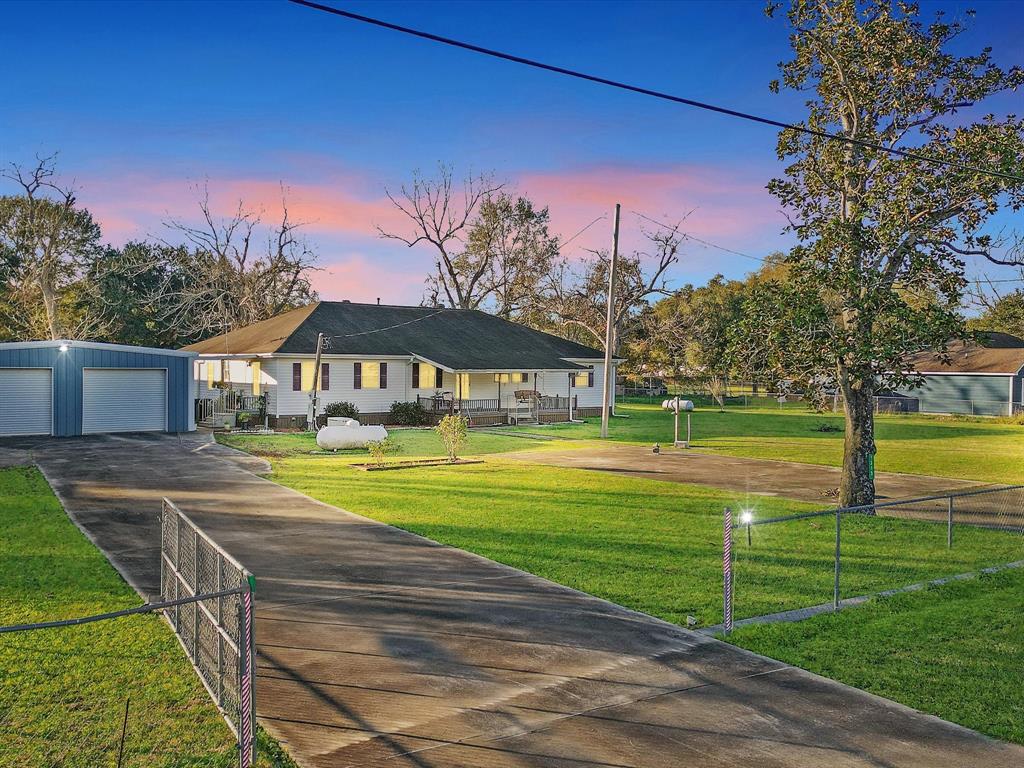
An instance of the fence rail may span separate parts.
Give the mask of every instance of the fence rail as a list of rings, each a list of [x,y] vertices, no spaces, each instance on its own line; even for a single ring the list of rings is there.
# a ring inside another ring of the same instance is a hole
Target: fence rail
[[[238,740],[240,768],[248,768],[254,761],[254,692],[255,660],[253,601],[254,577],[167,498],[162,501],[161,524],[161,598],[165,601],[182,601],[165,614],[201,680]]]
[[[744,409],[759,408],[784,408],[800,405],[818,410],[842,411],[844,398],[838,394],[822,394],[811,401],[805,393],[793,392],[722,393],[712,394],[707,392],[671,389],[668,395],[651,393],[642,388],[626,388],[622,395],[625,402],[657,404],[668,397],[677,396],[693,401],[698,407],[715,407]],[[1024,402],[1001,400],[945,398],[922,395],[882,395],[873,397],[873,409],[876,414],[892,415],[907,414],[962,415],[975,416],[1013,416],[1024,413]]]
[[[976,571],[1019,564],[1024,554],[1024,537],[1005,538],[1005,533],[1024,534],[1024,485],[960,491],[851,507],[825,509],[760,519],[747,509],[738,515],[729,507],[724,511],[723,548],[723,622],[719,629],[731,633],[737,621],[795,620],[828,610],[838,611],[846,602],[858,602],[873,594],[883,594]],[[735,605],[747,589],[752,598],[740,608]],[[900,537],[896,552],[892,549],[894,537]],[[826,599],[826,572],[831,593]]]

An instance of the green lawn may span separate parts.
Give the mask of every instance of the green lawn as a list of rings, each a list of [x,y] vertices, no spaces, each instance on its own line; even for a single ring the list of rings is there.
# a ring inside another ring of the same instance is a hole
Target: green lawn
[[[853,685],[999,738],[1024,744],[1024,688],[1021,684],[1021,671],[1024,667],[1024,614],[1021,610],[1021,597],[1024,593],[1024,571],[1017,569],[869,602],[863,605],[797,623],[754,626],[737,630],[729,641],[754,651]]]
[[[1024,483],[1024,426],[997,419],[896,415],[876,417],[877,470],[1005,483]],[[843,431],[818,431],[821,425],[844,426],[840,415],[811,413],[800,403],[782,408],[720,410],[699,409],[692,414],[694,446],[700,450],[729,455],[839,466],[842,458]],[[609,432],[612,440],[647,444],[672,442],[672,416],[655,405],[628,404],[617,406],[622,417],[612,419]],[[517,428],[522,432],[586,439],[599,436],[599,419],[590,419],[584,424]]]
[[[124,766],[226,767],[238,764],[234,738],[198,680],[167,624],[156,615],[142,615],[74,627],[0,635],[0,766],[52,766],[88,768],[115,765],[126,699],[129,707]],[[19,468],[0,470],[0,626],[69,618],[135,606],[141,602],[93,545],[73,526],[37,469]],[[264,738],[261,766],[289,765],[276,746]]]
[[[721,512],[725,505],[754,507],[760,515],[785,514],[814,508],[789,500],[747,496],[709,488],[524,463],[491,457],[484,464],[369,473],[352,468],[348,457],[292,455],[273,458],[273,479],[323,501],[474,552],[671,621],[683,623],[689,614],[705,625],[721,621]],[[1003,533],[977,530],[964,531],[952,553],[945,550],[945,530],[934,524],[860,517],[845,524],[843,594],[861,594],[1024,557],[1021,538]],[[821,603],[831,599],[834,534],[830,517],[758,529],[753,547],[737,546],[737,615],[747,616]],[[281,436],[281,445],[272,445],[274,438],[235,437],[231,443],[278,456],[293,437]]]
[[[297,455],[306,455],[319,450],[313,433],[304,432],[270,435],[248,435],[236,433],[218,433],[217,438],[220,443],[269,457],[279,457]],[[443,456],[445,452],[439,436],[431,429],[393,429],[388,432],[391,439],[400,449],[394,459]],[[530,449],[543,445],[545,441],[525,437],[496,434],[471,430],[464,453],[478,455]],[[368,452],[364,449],[339,450],[338,455],[365,458]]]

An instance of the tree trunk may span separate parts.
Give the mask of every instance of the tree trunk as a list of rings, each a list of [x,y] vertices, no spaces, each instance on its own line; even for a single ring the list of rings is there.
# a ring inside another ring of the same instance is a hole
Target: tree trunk
[[[44,266],[39,277],[39,285],[43,301],[50,338],[56,340],[61,338],[61,330],[58,323],[55,291],[53,285],[49,268]]]
[[[839,495],[840,506],[856,506],[873,504],[875,499],[874,481],[870,467],[875,449],[874,440],[873,383],[871,379],[855,381],[847,375],[840,377],[844,400],[845,426],[843,467]]]

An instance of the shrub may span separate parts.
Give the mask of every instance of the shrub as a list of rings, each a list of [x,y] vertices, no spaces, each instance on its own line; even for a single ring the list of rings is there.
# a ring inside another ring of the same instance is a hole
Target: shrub
[[[399,425],[418,426],[426,424],[429,420],[429,416],[423,407],[420,402],[400,402],[396,401],[391,405],[388,422]]]
[[[355,419],[359,419],[359,410],[355,405],[349,402],[342,401],[329,403],[325,408],[324,413],[325,417],[346,417]]]
[[[384,438],[384,440],[367,442],[367,447],[371,460],[375,465],[380,466],[384,465],[388,454],[397,453],[401,448],[390,438]]]
[[[453,414],[444,416],[435,428],[443,443],[450,462],[455,462],[458,457],[458,453],[465,443],[468,435],[468,420],[462,416]]]

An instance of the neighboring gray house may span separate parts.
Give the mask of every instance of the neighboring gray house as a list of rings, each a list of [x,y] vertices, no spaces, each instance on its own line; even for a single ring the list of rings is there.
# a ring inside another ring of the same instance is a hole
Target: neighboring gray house
[[[195,430],[193,361],[197,355],[190,352],[71,340],[0,343],[0,436],[25,435],[71,436],[94,433],[153,431],[180,432]]]
[[[892,398],[879,397],[879,409],[982,415],[1011,415],[1024,410],[1022,383],[1024,379],[1024,340],[1007,334],[990,332],[986,334],[980,343],[962,342],[951,345],[945,357],[932,353],[921,353],[910,358],[911,369],[923,375],[923,384],[917,388],[905,388],[894,391]]]
[[[200,404],[258,396],[265,396],[268,425],[275,428],[304,428],[310,402],[318,334],[326,336],[319,382],[319,413],[331,402],[350,402],[357,406],[363,423],[385,423],[393,402],[419,402],[437,415],[454,409],[470,417],[471,425],[501,424],[520,412],[524,393],[532,391],[533,418],[539,421],[566,420],[571,402],[573,416],[599,415],[602,393],[603,352],[478,311],[341,302],[317,302],[241,329],[188,346],[185,350],[199,354],[194,370]]]

